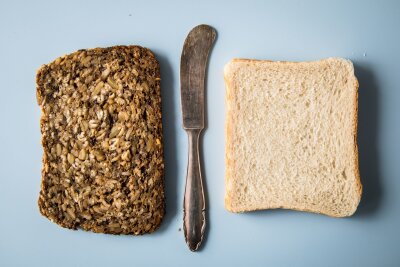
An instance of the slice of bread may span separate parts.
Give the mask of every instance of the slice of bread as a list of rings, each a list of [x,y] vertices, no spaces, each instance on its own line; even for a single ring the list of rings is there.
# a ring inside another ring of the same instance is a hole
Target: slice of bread
[[[359,175],[357,137],[358,84],[351,61],[339,58],[331,58],[314,62],[279,62],[239,59],[234,59],[225,66],[224,73],[226,88],[226,176],[225,208],[232,212],[240,212],[265,209],[283,208],[320,213],[336,217],[351,216],[356,210],[361,198],[362,187]]]
[[[94,232],[116,234],[132,234],[136,235],[153,232],[159,227],[165,213],[164,202],[164,171],[162,137],[161,98],[159,65],[151,50],[138,46],[118,46],[114,47],[83,50],[61,57],[50,63],[42,66],[37,73],[37,100],[42,110],[41,124],[42,142],[44,151],[41,189],[38,204],[41,213],[52,221],[64,227],[75,229],[80,228]]]

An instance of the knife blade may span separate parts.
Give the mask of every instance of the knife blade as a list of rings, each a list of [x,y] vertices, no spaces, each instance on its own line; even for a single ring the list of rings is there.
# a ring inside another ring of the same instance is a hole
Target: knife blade
[[[192,29],[185,40],[181,57],[180,73],[181,87],[181,100],[183,123],[183,127],[186,131],[188,135],[188,161],[183,210],[184,211],[183,228],[186,242],[190,250],[195,251],[198,249],[203,239],[206,222],[205,217],[205,206],[204,191],[201,172],[201,164],[199,154],[199,139],[201,131],[204,129],[205,104],[204,102],[205,78],[208,56],[216,36],[216,31],[211,27],[207,25],[199,25]]]
[[[183,119],[183,129],[204,129],[204,89],[205,73],[208,56],[212,45],[215,39],[216,33],[214,29],[207,25],[199,25],[191,30],[185,41],[181,58],[181,96]]]

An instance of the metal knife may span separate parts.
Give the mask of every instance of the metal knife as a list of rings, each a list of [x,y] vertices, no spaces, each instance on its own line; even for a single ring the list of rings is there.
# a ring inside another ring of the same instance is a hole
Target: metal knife
[[[199,25],[192,29],[185,40],[181,57],[180,75],[181,85],[181,102],[183,118],[183,127],[188,135],[188,161],[186,182],[184,200],[184,217],[183,228],[186,242],[191,251],[196,251],[202,242],[206,223],[205,214],[205,204],[204,193],[201,170],[201,164],[199,154],[199,139],[201,131],[204,129],[204,113],[205,105],[204,101],[205,75],[208,56],[216,36],[216,31],[211,27],[207,25]]]

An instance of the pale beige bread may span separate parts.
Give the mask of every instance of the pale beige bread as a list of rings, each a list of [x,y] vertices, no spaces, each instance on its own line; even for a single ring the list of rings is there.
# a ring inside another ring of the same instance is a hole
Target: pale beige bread
[[[228,211],[235,212],[281,208],[314,212],[336,217],[350,216],[355,212],[360,201],[362,189],[358,165],[357,130],[358,84],[352,64],[349,60],[338,58],[331,58],[313,62],[279,62],[238,59],[234,59],[225,66],[224,72],[226,88],[226,179],[225,207]]]

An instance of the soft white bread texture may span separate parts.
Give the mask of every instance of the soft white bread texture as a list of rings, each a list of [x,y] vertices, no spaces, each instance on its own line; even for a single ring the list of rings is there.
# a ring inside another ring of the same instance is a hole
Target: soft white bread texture
[[[234,59],[225,66],[224,73],[226,88],[226,176],[225,208],[232,212],[240,212],[264,209],[284,208],[319,213],[337,217],[351,216],[356,210],[361,198],[362,187],[359,175],[357,137],[358,84],[351,61],[339,58],[331,58],[313,62],[280,62],[240,59]]]

